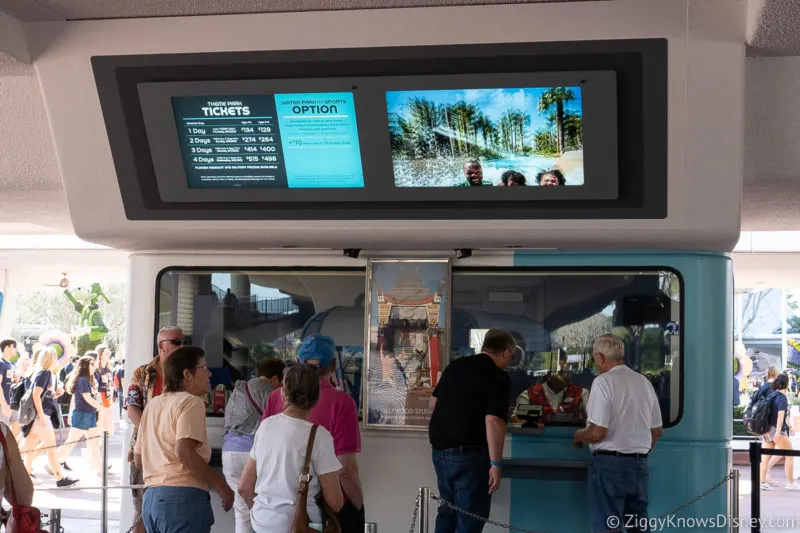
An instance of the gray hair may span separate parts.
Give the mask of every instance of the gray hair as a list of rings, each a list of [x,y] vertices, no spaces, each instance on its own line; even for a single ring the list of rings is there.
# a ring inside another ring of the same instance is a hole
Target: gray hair
[[[169,333],[178,333],[183,336],[183,332],[181,328],[176,326],[165,326],[167,327],[162,327],[159,331],[157,335],[157,338],[162,336],[163,335]]]
[[[624,356],[625,352],[623,342],[617,337],[612,334],[605,334],[600,336],[599,336],[593,345],[593,352],[603,354],[608,360],[620,362],[624,361]]]

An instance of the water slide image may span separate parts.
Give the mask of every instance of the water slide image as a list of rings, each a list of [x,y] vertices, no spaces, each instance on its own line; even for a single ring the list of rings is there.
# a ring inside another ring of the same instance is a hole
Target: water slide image
[[[399,187],[448,187],[465,185],[464,165],[474,159],[481,164],[484,184],[501,185],[503,172],[513,170],[525,175],[525,185],[535,186],[537,173],[554,169],[560,170],[567,186],[579,186],[584,184],[583,160],[582,103],[580,86],[559,87],[446,90],[394,91],[386,94],[395,183]]]

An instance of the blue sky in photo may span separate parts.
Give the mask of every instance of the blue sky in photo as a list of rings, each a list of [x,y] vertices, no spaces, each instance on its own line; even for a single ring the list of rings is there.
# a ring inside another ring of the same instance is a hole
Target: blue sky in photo
[[[418,263],[394,262],[378,263],[373,264],[372,302],[371,314],[374,324],[377,324],[377,316],[376,285],[380,285],[385,294],[394,288],[401,273],[406,269],[416,271],[422,280],[422,284],[432,292],[437,291],[440,281],[447,275],[447,264],[442,262],[422,262]],[[442,306],[440,310],[440,324],[446,323],[446,294],[442,294]]]

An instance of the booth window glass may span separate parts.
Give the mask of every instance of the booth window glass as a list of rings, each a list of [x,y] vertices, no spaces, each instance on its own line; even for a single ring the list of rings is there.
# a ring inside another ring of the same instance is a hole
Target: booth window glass
[[[681,346],[681,283],[678,274],[667,270],[637,271],[521,271],[457,270],[453,272],[453,302],[450,359],[479,353],[486,330],[493,327],[509,329],[518,341],[518,353],[508,370],[512,379],[512,393],[508,404],[518,424],[525,405],[542,405],[542,416],[548,425],[585,425],[585,408],[596,372],[592,358],[592,344],[599,335],[611,333],[624,342],[626,364],[646,376],[652,384],[660,403],[664,426],[677,422],[682,401],[680,384]]]
[[[255,377],[256,367],[263,358],[275,357],[291,363],[296,360],[298,348],[305,337],[316,332],[329,335],[337,342],[337,367],[336,378],[340,387],[348,392],[360,406],[362,365],[365,275],[363,270],[279,270],[192,270],[176,269],[163,272],[158,283],[158,328],[174,325],[181,327],[189,343],[203,347],[212,376],[211,381],[218,394],[224,389],[230,391],[237,380]],[[209,411],[218,411],[209,401]]]

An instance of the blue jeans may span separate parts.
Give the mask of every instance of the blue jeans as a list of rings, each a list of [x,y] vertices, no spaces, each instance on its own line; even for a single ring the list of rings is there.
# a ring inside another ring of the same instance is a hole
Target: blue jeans
[[[450,450],[433,450],[432,455],[434,467],[437,477],[439,495],[442,499],[477,514],[488,518],[491,505],[491,497],[488,492],[489,488],[489,458],[487,453],[479,451],[469,452]],[[435,526],[435,533],[481,533],[485,523],[456,512],[444,505],[439,505]]]
[[[191,487],[148,487],[145,492],[142,508],[142,519],[147,533],[209,533],[214,523],[214,517],[210,502],[210,497],[207,491]]]
[[[606,455],[596,455],[593,459],[589,472],[588,485],[590,517],[593,532],[598,532],[612,530],[617,528],[621,531],[636,532],[645,532],[650,530],[647,526],[648,489],[649,475],[647,458],[621,457]]]
[[[97,412],[84,412],[73,410],[70,423],[73,428],[86,431],[97,427]]]

